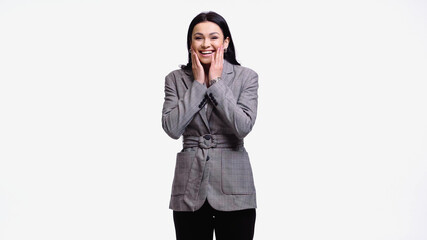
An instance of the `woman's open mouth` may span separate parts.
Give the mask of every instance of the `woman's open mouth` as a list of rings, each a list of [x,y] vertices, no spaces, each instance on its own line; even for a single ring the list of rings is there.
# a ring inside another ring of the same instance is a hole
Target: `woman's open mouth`
[[[212,50],[208,50],[210,51],[199,51],[203,57],[209,57],[215,52]]]

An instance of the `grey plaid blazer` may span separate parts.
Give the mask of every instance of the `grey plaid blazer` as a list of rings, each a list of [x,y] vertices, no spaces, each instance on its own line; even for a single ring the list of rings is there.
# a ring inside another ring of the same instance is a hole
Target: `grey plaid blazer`
[[[251,130],[255,122],[257,111],[258,93],[258,74],[252,70],[238,65],[233,65],[224,60],[222,79],[208,88],[193,79],[192,71],[179,69],[168,74],[165,79],[165,95],[162,113],[162,127],[167,134],[174,139],[178,139],[183,135],[183,150],[177,154],[174,177],[169,208],[178,211],[194,211],[200,208],[207,199],[212,207],[218,210],[227,211],[256,208],[256,195],[252,171],[248,154],[243,145],[243,139]]]

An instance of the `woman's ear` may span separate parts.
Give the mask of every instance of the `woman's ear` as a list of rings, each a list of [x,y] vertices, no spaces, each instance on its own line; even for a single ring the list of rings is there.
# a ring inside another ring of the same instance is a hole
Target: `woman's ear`
[[[224,41],[224,45],[223,43],[224,49],[228,48],[229,42],[229,37],[227,37]]]

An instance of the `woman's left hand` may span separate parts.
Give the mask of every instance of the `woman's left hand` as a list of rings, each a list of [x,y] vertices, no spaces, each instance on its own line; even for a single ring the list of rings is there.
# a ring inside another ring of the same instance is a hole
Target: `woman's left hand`
[[[222,46],[220,46],[215,53],[216,54],[212,54],[212,57],[209,72],[209,79],[207,80],[211,80],[218,77],[221,77],[223,69],[224,55],[224,47]]]

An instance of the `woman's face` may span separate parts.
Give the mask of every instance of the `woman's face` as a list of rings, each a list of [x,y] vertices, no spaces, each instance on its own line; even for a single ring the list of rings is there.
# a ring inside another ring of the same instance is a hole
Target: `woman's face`
[[[224,48],[228,48],[229,38],[227,37],[224,42],[224,36],[220,27],[216,24],[212,22],[206,21],[197,24],[193,29],[192,36],[191,44],[191,48],[196,52],[199,59],[202,64],[210,64],[212,56],[220,46],[224,46]]]

